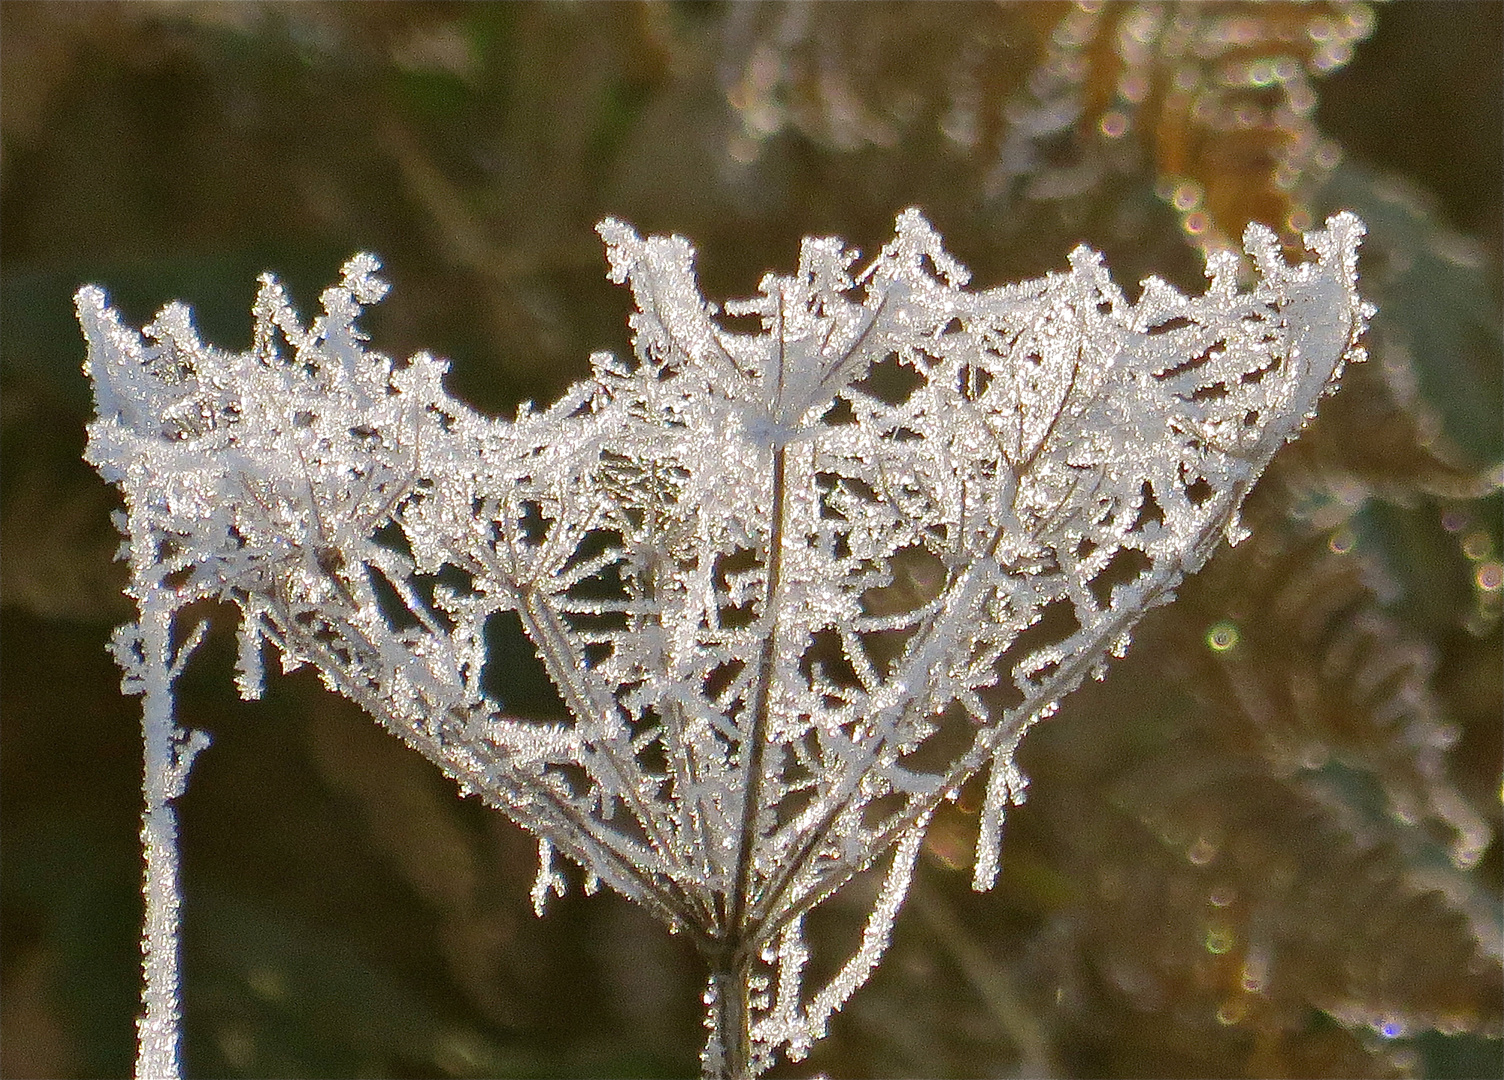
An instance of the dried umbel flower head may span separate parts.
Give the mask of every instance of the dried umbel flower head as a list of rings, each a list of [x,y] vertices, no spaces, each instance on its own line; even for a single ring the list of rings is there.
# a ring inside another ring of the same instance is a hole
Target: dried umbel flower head
[[[149,856],[171,846],[171,806],[194,748],[171,721],[171,684],[188,649],[172,646],[174,616],[198,598],[228,599],[241,609],[240,689],[254,696],[267,642],[287,669],[307,664],[450,776],[539,838],[537,905],[564,884],[553,863],[560,854],[691,938],[709,962],[707,1073],[740,1076],[764,1070],[781,1047],[798,1059],[880,959],[931,814],[975,775],[987,774],[974,885],[993,883],[1004,811],[1024,790],[1012,756],[1025,729],[1127,644],[1131,626],[1239,529],[1237,509],[1274,452],[1298,431],[1350,359],[1370,311],[1355,294],[1358,220],[1342,213],[1305,238],[1314,258],[1288,266],[1271,231],[1253,226],[1245,241],[1258,281],[1240,292],[1238,255],[1211,256],[1206,295],[1190,299],[1155,279],[1130,303],[1092,251],[1077,248],[1066,273],[978,292],[918,210],[905,211],[880,255],[853,278],[857,256],[836,239],[806,239],[795,274],[764,277],[758,297],[725,308],[761,321],[755,334],[725,329],[698,292],[689,243],[603,222],[612,279],[633,288],[635,357],[594,356],[592,375],[546,409],[525,408],[510,422],[481,416],[443,391],[444,363],[422,353],[401,364],[366,348],[355,317],[386,291],[371,255],[355,256],[306,328],[272,278],[262,278],[253,347],[235,355],[202,344],[181,304],[169,306],[141,335],[125,327],[97,287],[77,294],[99,406],[87,458],[125,493],[127,548],[142,621],[122,634],[116,654],[147,702]],[[516,716],[485,688],[487,623],[509,612],[520,621],[571,714],[563,722]],[[804,916],[857,875],[875,867],[883,874],[859,948],[824,987],[805,992]],[[174,1059],[175,967],[150,987],[142,1041],[161,1035],[153,1063]],[[169,967],[175,879],[158,882],[151,957]]]

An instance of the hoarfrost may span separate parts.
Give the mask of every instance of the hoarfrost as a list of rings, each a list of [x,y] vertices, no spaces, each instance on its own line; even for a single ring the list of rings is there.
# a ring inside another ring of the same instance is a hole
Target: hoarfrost
[[[402,365],[366,348],[356,317],[385,293],[374,256],[356,255],[306,328],[273,278],[262,277],[251,349],[231,355],[199,342],[185,307],[170,304],[142,334],[126,327],[95,286],[77,294],[98,405],[87,459],[124,492],[132,589],[152,644],[116,648],[129,680],[148,690],[148,813],[170,809],[198,743],[171,726],[170,685],[188,649],[167,649],[173,617],[199,598],[231,600],[242,611],[239,689],[255,696],[268,642],[288,669],[306,664],[460,783],[540,838],[535,904],[564,889],[557,854],[691,936],[712,965],[705,1068],[739,1075],[767,1068],[780,1048],[800,1058],[881,958],[932,811],[989,769],[974,885],[995,880],[1003,818],[1026,784],[1012,757],[1024,730],[1126,645],[1132,625],[1239,529],[1237,509],[1277,448],[1297,433],[1350,360],[1371,309],[1355,294],[1359,220],[1341,213],[1305,239],[1314,258],[1289,266],[1268,229],[1251,226],[1244,242],[1259,280],[1239,292],[1237,256],[1211,256],[1206,294],[1189,298],[1155,279],[1130,303],[1092,250],[1077,248],[1066,273],[978,292],[918,210],[907,210],[879,257],[853,277],[857,256],[836,239],[806,240],[794,275],[764,277],[758,296],[724,310],[761,319],[760,333],[728,331],[699,293],[690,244],[602,222],[612,279],[633,289],[635,357],[594,356],[592,374],[552,406],[505,421],[483,417],[443,392],[444,363],[422,352]],[[482,688],[486,620],[515,612],[572,715],[565,725],[512,716]],[[824,989],[803,991],[805,914],[883,859],[889,866],[858,949]],[[147,966],[173,956],[172,987],[148,989],[150,1026],[175,1028],[175,947],[151,936]]]

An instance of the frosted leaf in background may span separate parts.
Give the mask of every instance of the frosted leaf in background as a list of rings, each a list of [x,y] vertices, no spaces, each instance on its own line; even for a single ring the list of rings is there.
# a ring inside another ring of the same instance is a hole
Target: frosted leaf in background
[[[255,694],[267,644],[289,669],[306,664],[457,781],[539,838],[536,907],[565,886],[560,857],[642,905],[694,942],[709,964],[707,1071],[740,1076],[767,1068],[780,1048],[800,1058],[881,958],[931,814],[975,777],[988,773],[974,885],[994,882],[1005,808],[1025,791],[1013,754],[1026,728],[1127,645],[1130,628],[1239,528],[1238,508],[1275,451],[1298,431],[1350,360],[1370,310],[1355,293],[1359,220],[1341,213],[1306,238],[1309,261],[1287,265],[1270,230],[1251,226],[1244,242],[1258,280],[1241,292],[1236,254],[1210,256],[1206,295],[1188,298],[1155,279],[1130,303],[1093,251],[1077,248],[1065,273],[978,291],[918,210],[906,210],[890,243],[864,269],[839,239],[806,239],[795,274],[765,276],[757,297],[724,306],[759,330],[729,330],[698,291],[690,243],[602,222],[611,278],[634,291],[634,357],[594,356],[592,374],[546,410],[527,406],[511,421],[483,417],[443,391],[444,363],[422,353],[401,364],[366,348],[356,316],[386,292],[371,255],[355,256],[306,327],[274,279],[263,277],[251,349],[231,355],[200,343],[182,305],[170,305],[142,335],[125,327],[93,287],[78,294],[99,406],[87,458],[124,490],[133,597],[167,621],[198,598],[227,599],[241,609],[241,692]],[[519,620],[570,713],[559,723],[514,715],[485,689],[487,624],[507,612]],[[861,943],[826,986],[805,991],[804,916],[859,874],[886,866]]]

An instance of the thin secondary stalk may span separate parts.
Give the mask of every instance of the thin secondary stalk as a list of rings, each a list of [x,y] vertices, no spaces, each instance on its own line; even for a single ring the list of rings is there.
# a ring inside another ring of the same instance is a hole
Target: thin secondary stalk
[[[141,833],[144,851],[143,893],[145,908],[142,942],[144,1013],[138,1019],[138,1053],[135,1075],[140,1080],[176,1080],[179,1075],[180,1014],[179,983],[180,979],[179,858],[176,815],[172,800],[180,789],[175,782],[174,751],[176,729],[173,715],[172,672],[168,655],[172,614],[158,606],[149,605],[141,621],[144,774],[143,785],[144,804]]]

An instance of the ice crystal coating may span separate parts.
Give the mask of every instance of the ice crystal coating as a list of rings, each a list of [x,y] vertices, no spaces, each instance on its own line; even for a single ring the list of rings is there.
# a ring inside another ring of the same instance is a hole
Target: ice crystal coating
[[[1066,273],[978,292],[919,211],[909,209],[879,257],[853,278],[857,255],[835,239],[805,239],[795,274],[765,277],[758,296],[724,309],[762,322],[758,333],[727,330],[698,292],[690,243],[602,222],[612,279],[633,289],[635,357],[593,356],[593,374],[549,408],[490,420],[444,393],[445,363],[423,353],[402,364],[367,349],[355,318],[386,292],[372,255],[355,256],[306,328],[273,278],[262,277],[251,349],[231,355],[199,342],[183,305],[169,305],[141,335],[125,326],[95,286],[77,293],[98,405],[87,458],[124,491],[133,596],[157,617],[209,596],[240,607],[240,691],[255,696],[268,642],[288,669],[307,664],[460,783],[540,838],[536,906],[566,885],[554,862],[561,855],[690,936],[712,962],[706,1070],[760,1072],[781,1047],[797,1060],[880,959],[931,813],[975,776],[987,775],[973,883],[994,882],[1004,813],[1026,785],[1012,758],[1024,730],[1127,644],[1131,626],[1239,529],[1237,509],[1277,448],[1295,435],[1350,360],[1371,310],[1356,295],[1357,218],[1341,213],[1305,238],[1313,258],[1289,266],[1268,229],[1250,226],[1244,243],[1259,279],[1240,292],[1238,255],[1211,255],[1206,294],[1191,299],[1153,278],[1130,303],[1092,250],[1077,248]],[[488,622],[508,612],[518,618],[571,713],[563,723],[514,716],[483,687]],[[803,917],[855,876],[887,860],[860,947],[825,987],[805,992]],[[163,656],[121,656],[129,672],[172,664]]]

